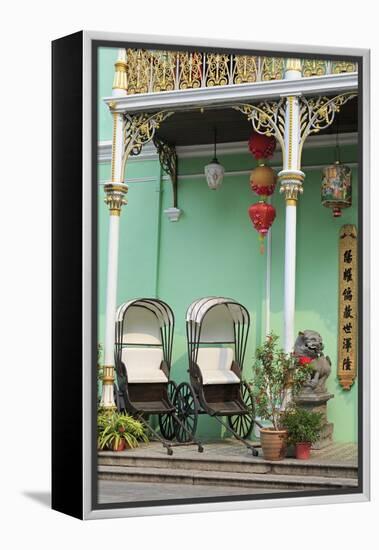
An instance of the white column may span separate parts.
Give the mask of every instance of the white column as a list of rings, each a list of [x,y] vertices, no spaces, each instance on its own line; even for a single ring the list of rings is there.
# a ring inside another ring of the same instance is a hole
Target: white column
[[[294,343],[295,300],[296,282],[296,227],[297,205],[287,204],[286,207],[285,234],[285,256],[284,279],[284,348],[286,352],[292,351]]]
[[[279,174],[281,185],[280,191],[284,193],[286,204],[285,239],[284,293],[284,349],[287,353],[292,351],[294,343],[295,304],[296,288],[296,235],[297,201],[299,193],[302,193],[302,183],[305,175],[300,169],[300,119],[299,100],[295,94],[286,98],[285,127],[284,137],[285,147],[283,154],[283,169]],[[285,75],[285,79],[295,79],[301,77],[301,65],[300,60],[288,60]]]
[[[124,183],[123,164],[123,116],[118,113],[113,113],[112,159],[111,168],[111,181],[104,186],[106,195],[105,201],[109,208],[110,213],[108,243],[107,282],[106,299],[105,329],[104,350],[104,362],[101,406],[107,409],[114,409],[115,405],[113,388],[114,382],[114,353],[115,331],[115,316],[117,304],[118,265],[119,243],[119,232],[121,208],[126,202],[125,198],[128,188]],[[115,64],[115,74],[113,86],[113,96],[118,97],[126,94],[126,50],[121,49]]]

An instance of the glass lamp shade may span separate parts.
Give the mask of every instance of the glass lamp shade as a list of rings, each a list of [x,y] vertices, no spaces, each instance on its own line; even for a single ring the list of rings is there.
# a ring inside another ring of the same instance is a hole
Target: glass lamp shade
[[[213,190],[217,190],[221,185],[223,180],[224,174],[224,168],[215,157],[208,165],[206,165],[204,170],[207,182],[209,188]]]
[[[323,176],[321,190],[321,199],[322,205],[332,209],[334,217],[338,217],[341,216],[341,209],[350,207],[352,203],[352,189],[351,170],[348,166],[341,164],[337,161],[336,163],[323,169]]]

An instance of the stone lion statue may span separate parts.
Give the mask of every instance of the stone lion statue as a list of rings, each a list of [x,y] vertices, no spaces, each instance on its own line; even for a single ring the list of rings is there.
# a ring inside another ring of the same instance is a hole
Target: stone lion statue
[[[304,384],[304,388],[309,391],[316,393],[322,393],[327,392],[325,384],[331,372],[331,361],[328,356],[324,356],[323,351],[324,347],[321,336],[318,332],[311,330],[304,330],[298,334],[295,342],[294,351],[295,355],[302,357],[306,357],[312,360],[312,364],[313,370],[309,380]]]

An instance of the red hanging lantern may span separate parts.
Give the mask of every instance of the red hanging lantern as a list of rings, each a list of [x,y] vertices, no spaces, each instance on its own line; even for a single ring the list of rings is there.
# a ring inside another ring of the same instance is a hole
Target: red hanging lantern
[[[276,140],[274,136],[268,136],[261,134],[253,133],[250,138],[248,144],[250,150],[252,154],[257,160],[271,158],[275,150],[276,144]]]
[[[260,249],[262,255],[264,251],[264,238],[267,234],[271,226],[275,219],[276,215],[276,211],[274,207],[270,204],[263,201],[259,202],[251,205],[248,210],[249,216],[255,228],[259,234],[259,238],[261,242]]]
[[[250,178],[250,182],[251,188],[256,194],[260,196],[265,197],[272,195],[275,189],[277,178],[276,172],[270,167],[263,164],[262,163],[251,172]]]

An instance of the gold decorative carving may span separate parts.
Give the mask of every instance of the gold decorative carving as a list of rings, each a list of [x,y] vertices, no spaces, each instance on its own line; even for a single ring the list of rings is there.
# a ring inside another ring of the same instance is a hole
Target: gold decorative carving
[[[355,72],[357,69],[356,63],[348,61],[335,61],[337,62],[332,62],[332,74],[339,74],[344,73]]]
[[[343,225],[340,230],[339,243],[339,322],[338,345],[338,362],[337,373],[340,384],[344,390],[350,390],[357,375],[357,342],[358,320],[358,273],[357,264],[358,260],[357,253],[357,230],[355,225]]]
[[[206,86],[209,87],[226,85],[229,83],[230,73],[230,56],[223,54],[210,54],[206,53],[206,73],[205,78]]]
[[[120,89],[127,90],[127,67],[126,62],[122,60],[118,60],[115,64],[115,73],[113,83],[113,89]]]
[[[243,56],[235,55],[234,58],[233,79],[232,80],[234,84],[251,83],[256,82],[257,78],[257,71],[258,73],[257,64],[258,58],[255,56]]]
[[[177,89],[187,89],[203,87],[209,87],[283,79],[285,70],[296,70],[305,77],[326,75],[330,71],[334,74],[357,71],[357,67],[355,63],[348,61],[336,61],[330,62],[326,60],[252,56],[228,54],[212,52],[180,52],[164,50],[127,49],[126,54],[126,61],[120,58],[115,65],[115,74],[113,87],[124,89],[130,94],[162,92]]]
[[[261,60],[261,80],[265,81],[274,80],[279,80],[283,79],[284,75],[284,58],[263,57]]]
[[[293,181],[283,180],[282,178],[280,188],[280,193],[283,193],[285,198],[286,202],[291,201],[291,205],[296,204],[298,199],[298,195],[303,193],[303,187],[301,183],[294,183]]]
[[[173,114],[173,112],[162,111],[152,114],[141,113],[135,114],[124,114],[124,129],[123,133],[124,139],[124,148],[123,157],[122,172],[124,175],[126,162],[130,155],[134,156],[139,154],[143,146],[153,139],[156,130],[165,119]]]
[[[332,98],[324,97],[319,97],[307,99],[302,96],[299,98],[301,103],[300,108],[300,134],[301,134],[299,150],[299,158],[301,158],[301,152],[306,138],[311,134],[316,133],[328,127],[333,123],[336,113],[338,113],[343,105],[353,98],[357,96],[357,93],[348,93],[346,94],[342,94]]]
[[[104,365],[103,369],[103,373],[102,382],[105,385],[113,385],[115,377],[114,374],[114,366]]]
[[[322,76],[326,74],[327,70],[327,63],[325,60],[311,59],[304,59],[302,66],[302,77]]]
[[[201,87],[202,83],[202,73],[203,57],[201,53],[197,52],[181,52],[178,54],[179,68],[179,88],[182,89],[193,88],[197,88]]]
[[[149,89],[151,67],[150,60],[151,57],[149,51],[138,49],[139,50],[127,49],[127,90],[128,94],[148,93]]]
[[[252,124],[253,127],[256,132],[269,136],[274,135],[284,151],[284,139],[285,117],[285,97],[276,102],[263,102],[257,105],[242,104],[234,106],[233,108],[243,113]]]
[[[168,51],[157,51],[152,53],[152,91],[157,92],[175,90],[176,61],[176,53]]]
[[[106,195],[104,201],[108,206],[110,211],[110,215],[120,216],[122,206],[127,204],[127,201],[125,197],[128,191],[128,186],[120,183],[117,184],[111,183],[104,185],[104,190]]]

